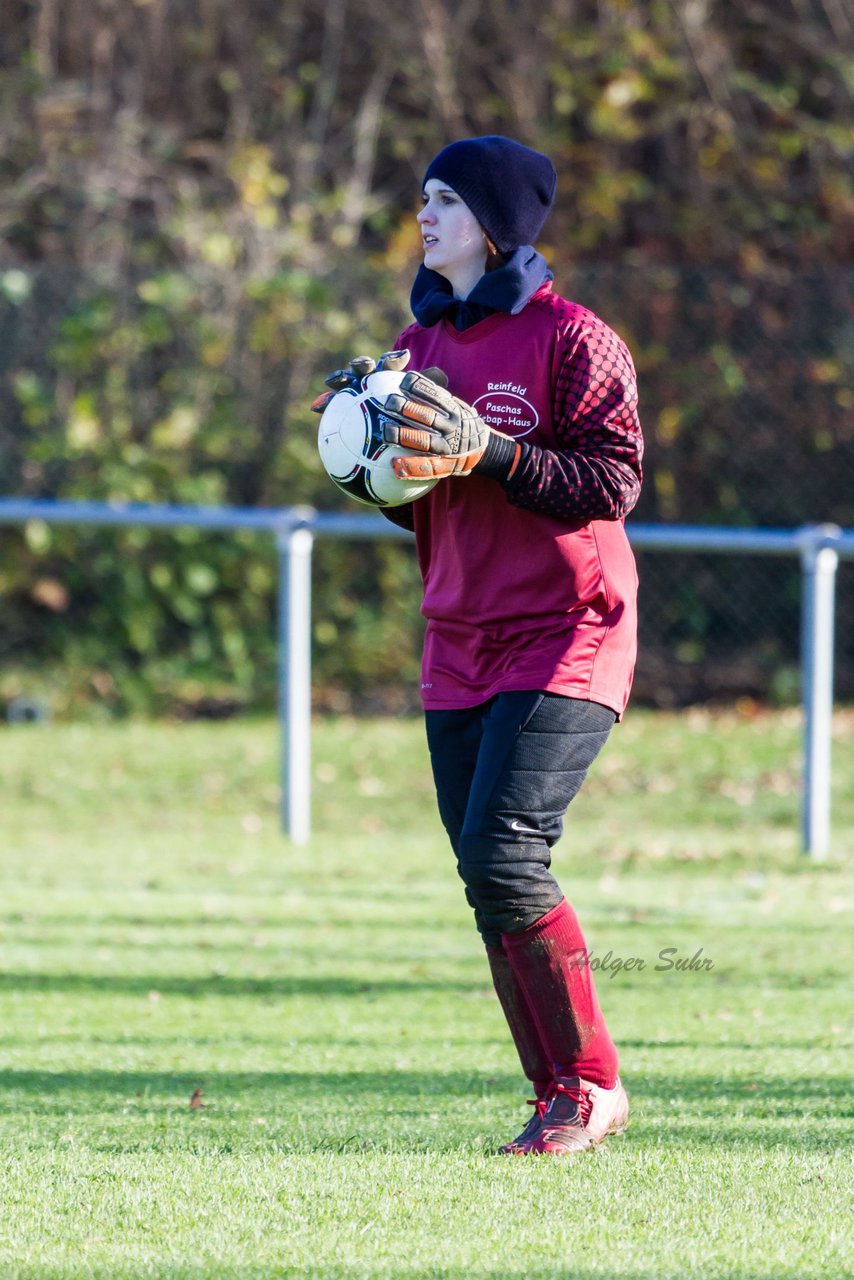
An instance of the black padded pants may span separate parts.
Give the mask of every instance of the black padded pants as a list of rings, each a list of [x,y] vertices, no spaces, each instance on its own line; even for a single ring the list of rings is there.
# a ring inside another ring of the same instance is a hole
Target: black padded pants
[[[529,928],[564,897],[550,870],[551,849],[562,833],[563,818],[617,717],[613,711],[600,704],[537,691],[503,693],[474,708],[426,712],[427,735],[440,814],[457,858],[458,869],[483,940],[488,946],[501,947],[501,935]]]

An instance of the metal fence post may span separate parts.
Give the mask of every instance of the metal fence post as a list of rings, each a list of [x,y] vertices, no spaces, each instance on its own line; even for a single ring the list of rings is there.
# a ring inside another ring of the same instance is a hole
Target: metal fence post
[[[278,694],[281,741],[281,812],[283,829],[294,843],[302,844],[308,840],[310,831],[311,733],[311,566],[313,535],[309,528],[299,524],[278,529],[276,538],[279,560],[278,609]]]
[[[282,827],[296,843],[308,840],[310,827],[310,711],[311,555],[314,536],[388,538],[411,541],[411,536],[378,516],[318,513],[309,507],[270,509],[172,506],[164,504],[111,503],[0,497],[0,526],[30,521],[122,527],[253,529],[275,532],[279,562],[277,673],[281,737]],[[854,529],[843,532],[833,525],[807,526],[800,529],[730,529],[718,527],[631,524],[628,532],[632,545],[642,550],[800,555],[802,567],[802,702],[804,714],[803,846],[815,860],[826,856],[829,844],[835,583],[838,560],[854,561]]]
[[[816,861],[825,860],[829,848],[830,828],[835,586],[839,556],[837,550],[827,542],[841,536],[841,530],[834,525],[812,526],[803,530],[801,546],[802,584],[802,692],[804,727],[804,786],[802,815],[803,851]]]

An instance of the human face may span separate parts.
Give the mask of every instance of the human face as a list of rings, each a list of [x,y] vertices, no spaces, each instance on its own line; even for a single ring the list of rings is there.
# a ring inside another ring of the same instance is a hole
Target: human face
[[[445,277],[452,285],[456,296],[465,298],[485,271],[488,250],[485,233],[471,211],[458,194],[438,179],[432,178],[426,184],[423,195],[423,206],[417,216],[422,236],[425,266]]]

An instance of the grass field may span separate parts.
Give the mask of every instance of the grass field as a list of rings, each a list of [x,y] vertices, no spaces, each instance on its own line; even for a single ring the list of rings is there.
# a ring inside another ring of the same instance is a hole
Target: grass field
[[[600,960],[599,987],[635,1109],[627,1135],[575,1160],[512,1160],[493,1153],[527,1118],[526,1092],[435,814],[419,723],[336,720],[316,726],[314,837],[297,850],[277,834],[276,729],[272,722],[0,728],[0,830],[2,837],[0,1116],[0,1278],[284,1277],[355,1280],[359,1277],[650,1280],[666,1277],[832,1280],[850,1274],[851,1119],[849,1086],[852,875],[845,856],[854,845],[854,718],[838,715],[833,859],[817,867],[798,858],[798,724],[793,714],[634,714],[616,731],[572,812],[555,867]],[[712,969],[661,968],[669,959],[709,958]],[[644,969],[616,966],[632,956]]]

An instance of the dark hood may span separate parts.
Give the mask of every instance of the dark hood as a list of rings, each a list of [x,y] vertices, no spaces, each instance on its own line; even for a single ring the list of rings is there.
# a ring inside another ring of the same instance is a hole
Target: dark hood
[[[446,316],[458,331],[464,330],[497,312],[518,314],[542,285],[553,276],[543,256],[530,245],[524,245],[513,251],[501,266],[483,275],[465,300],[454,298],[451,284],[440,274],[421,265],[414,282],[409,304],[415,317],[421,327],[430,327]]]

